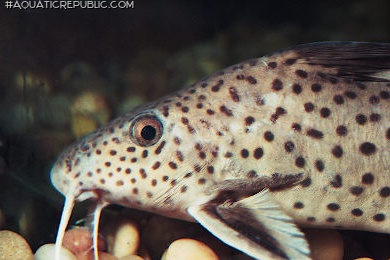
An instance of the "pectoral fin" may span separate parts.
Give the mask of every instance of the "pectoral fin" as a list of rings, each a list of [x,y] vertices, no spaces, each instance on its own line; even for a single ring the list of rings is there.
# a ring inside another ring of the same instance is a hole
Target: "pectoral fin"
[[[297,227],[289,216],[285,214],[273,200],[269,193],[268,189],[265,190],[244,199],[234,202],[225,201],[224,203],[217,203],[213,201],[200,205],[188,208],[188,212],[192,216],[201,224],[212,233],[224,242],[236,248],[257,259],[310,259],[310,253],[308,245],[303,234]]]

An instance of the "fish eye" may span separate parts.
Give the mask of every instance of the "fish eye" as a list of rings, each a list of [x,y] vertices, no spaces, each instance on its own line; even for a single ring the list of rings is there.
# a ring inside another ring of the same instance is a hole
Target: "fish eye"
[[[152,115],[144,115],[138,117],[134,119],[129,129],[130,135],[131,140],[136,144],[145,147],[150,146],[154,144],[159,141],[162,135],[163,131],[163,127],[159,119]]]

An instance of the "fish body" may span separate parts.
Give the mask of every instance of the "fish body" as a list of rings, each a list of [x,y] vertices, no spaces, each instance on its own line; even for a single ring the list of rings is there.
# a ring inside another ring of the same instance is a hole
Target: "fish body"
[[[390,44],[329,42],[303,45],[257,59],[253,59],[230,67],[175,93],[143,106],[120,117],[72,145],[62,153],[51,171],[51,182],[67,199],[57,241],[61,241],[74,202],[92,198],[103,208],[106,204],[118,204],[176,218],[198,222],[221,240],[253,257],[261,259],[280,258],[311,258],[308,246],[300,227],[320,227],[365,230],[390,234],[390,74]]]

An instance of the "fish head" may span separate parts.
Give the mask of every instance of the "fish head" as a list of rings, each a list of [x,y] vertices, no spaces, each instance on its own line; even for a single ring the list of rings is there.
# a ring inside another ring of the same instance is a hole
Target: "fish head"
[[[148,104],[115,120],[71,145],[59,156],[50,173],[51,181],[54,187],[65,196],[74,196],[77,202],[89,199],[104,201],[109,204],[118,204],[133,208],[138,208],[169,216],[173,215],[178,216],[177,210],[185,214],[185,203],[188,198],[187,190],[193,181],[190,177],[196,174],[200,175],[204,172],[211,171],[205,166],[211,163],[212,158],[210,150],[206,151],[195,139],[190,137],[191,133],[203,131],[195,126],[191,126],[182,115],[182,109],[177,105],[175,110],[166,104],[173,102],[169,99]],[[197,186],[201,189],[206,182],[206,178],[196,178]],[[204,157],[202,163],[198,165],[199,157]],[[187,199],[179,198],[183,193]],[[198,191],[193,186],[192,193]]]

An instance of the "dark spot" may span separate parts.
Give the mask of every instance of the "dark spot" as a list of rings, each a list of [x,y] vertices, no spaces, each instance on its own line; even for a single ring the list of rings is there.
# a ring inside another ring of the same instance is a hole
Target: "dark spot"
[[[126,158],[127,157],[124,156],[120,157],[120,161],[122,161],[122,162],[126,160]]]
[[[291,141],[286,141],[284,145],[286,152],[292,152],[294,150],[295,146],[295,144]]]
[[[330,116],[331,112],[329,108],[325,107],[324,107],[320,109],[320,113],[321,117],[326,118]]]
[[[385,215],[382,213],[380,213],[373,216],[374,221],[380,222],[385,220]]]
[[[133,194],[138,194],[138,189],[137,188],[133,188],[132,191]]]
[[[390,140],[390,128],[388,128],[386,134],[386,138]]]
[[[132,182],[130,183],[134,183],[132,184],[136,183],[136,179],[134,178],[133,177],[130,181]]]
[[[301,130],[301,125],[297,123],[293,123],[291,127],[293,129],[298,132],[302,131]]]
[[[339,188],[342,187],[342,177],[338,174],[336,175],[335,175],[333,180],[329,183],[335,188]]]
[[[177,102],[174,104],[178,107],[181,107],[182,105],[182,103],[181,102]]]
[[[184,178],[188,178],[192,176],[192,172],[189,172],[185,174],[184,177]]]
[[[169,107],[168,106],[164,106],[163,109],[163,115],[164,117],[168,117],[169,115]]]
[[[363,215],[363,211],[361,209],[357,208],[356,208],[352,210],[351,209],[351,214],[354,216],[358,217]]]
[[[130,168],[126,168],[125,171],[126,174],[130,174],[131,173],[131,169]]]
[[[199,158],[201,159],[205,159],[206,157],[206,153],[205,153],[202,151],[198,153]]]
[[[105,162],[105,166],[108,167],[112,166],[111,165],[111,162]]]
[[[373,144],[369,142],[365,142],[361,144],[359,148],[362,154],[368,156],[369,156],[375,153],[376,151],[376,146]]]
[[[157,184],[157,180],[155,179],[154,178],[151,182],[152,187],[153,186],[156,186]]]
[[[298,69],[298,70],[295,71],[295,74],[300,77],[302,78],[306,78],[308,77],[308,73],[306,71]]]
[[[249,126],[254,123],[255,119],[251,116],[249,116],[245,118],[245,122],[246,126]]]
[[[336,95],[333,97],[333,101],[338,105],[340,105],[344,103],[344,98],[340,95]]]
[[[213,174],[214,172],[214,167],[213,166],[209,166],[207,167],[207,171],[209,174]]]
[[[152,198],[153,196],[154,195],[150,192],[146,192],[146,196],[149,198]]]
[[[206,96],[204,95],[199,95],[198,98],[199,101],[206,100]]]
[[[189,122],[188,118],[184,117],[183,118],[182,116],[181,121],[184,125],[187,125]]]
[[[314,109],[314,104],[310,102],[304,104],[304,108],[306,112],[312,112]]]
[[[180,192],[183,193],[187,191],[187,186],[183,186],[180,188]]]
[[[367,121],[367,117],[366,116],[362,114],[358,114],[358,116],[357,114],[355,118],[356,122],[360,125],[364,125]]]
[[[380,97],[383,99],[389,99],[390,97],[390,96],[389,92],[385,91],[381,91],[380,93]]]
[[[257,175],[256,171],[252,170],[248,172],[247,175],[248,178],[253,178],[257,177]]]
[[[165,182],[169,180],[169,176],[166,176],[166,175],[162,177],[162,181]]]
[[[284,108],[280,107],[277,107],[275,113],[271,115],[271,119],[270,117],[271,122],[276,123],[276,122],[280,116],[286,114],[287,112]]]
[[[348,131],[346,127],[343,125],[341,125],[336,128],[336,132],[338,136],[346,136]]]
[[[127,150],[127,152],[135,152],[136,148],[134,147],[128,147]]]
[[[225,115],[230,117],[233,116],[232,110],[228,109],[227,107],[223,105],[223,106],[220,107],[220,111],[225,114]]]
[[[263,149],[259,147],[255,149],[253,153],[253,155],[255,159],[259,159],[262,158],[262,157],[264,153]]]
[[[379,191],[380,197],[385,198],[389,196],[390,194],[390,187],[383,187],[382,189],[381,187],[380,193]]]
[[[321,172],[323,171],[325,167],[323,161],[321,160],[316,160],[315,162],[315,166],[318,171]]]
[[[302,187],[309,187],[310,186],[312,182],[311,178],[307,178],[305,179],[300,183]]]
[[[272,132],[268,131],[267,130],[264,134],[264,139],[269,142],[273,141],[274,140],[274,136]]]
[[[99,155],[102,153],[100,149],[97,149],[95,153]]]
[[[240,97],[239,96],[236,88],[235,87],[231,87],[230,86],[229,91],[231,98],[234,102],[238,102],[240,101]]]
[[[374,105],[374,104],[378,104],[380,100],[378,96],[373,95],[373,97],[372,95],[369,99],[369,102]]]
[[[349,190],[351,194],[358,196],[362,193],[364,189],[362,187],[358,186],[352,186]]]
[[[146,179],[147,178],[147,174],[143,168],[142,167],[139,171],[141,178]]]
[[[178,182],[174,179],[175,180],[171,180],[170,184],[171,186],[175,186],[177,183]]]
[[[160,167],[161,163],[158,161],[153,164],[152,169],[156,170],[157,169]]]
[[[285,61],[284,62],[285,64],[291,66],[289,65],[293,65],[296,61],[298,59],[292,58],[290,58]]]
[[[242,149],[240,153],[241,153],[241,157],[243,158],[247,158],[249,155],[249,151],[246,149]]]
[[[377,122],[381,120],[381,115],[376,113],[374,113],[370,115],[370,121],[373,122]]]
[[[300,94],[302,91],[302,89],[301,85],[298,84],[294,84],[292,88],[294,93],[296,94]]]
[[[245,78],[246,77],[242,74],[238,74],[236,77],[237,80],[244,80]]]
[[[271,85],[273,90],[278,91],[282,89],[283,89],[283,85],[282,81],[278,80],[280,79],[275,79],[272,83]]]
[[[331,217],[330,217],[326,219],[326,222],[330,223],[334,223],[335,222],[335,218]]]
[[[246,77],[247,82],[248,82],[253,85],[257,83],[257,81],[253,76],[250,76]]]
[[[165,145],[166,142],[164,141],[163,140],[155,150],[155,154],[160,154]]]
[[[171,161],[172,162],[168,162],[170,163],[168,164],[171,169],[177,169],[177,164]]]
[[[184,160],[184,156],[183,155],[180,151],[176,151],[175,154],[177,159],[181,162]]]
[[[213,92],[217,92],[221,89],[220,88],[224,83],[224,81],[223,80],[219,80],[215,85],[211,87],[211,89]]]
[[[333,147],[332,150],[332,154],[337,158],[338,158],[342,157],[343,153],[343,150],[341,146],[337,145]]]
[[[133,163],[137,162],[137,158],[135,157],[133,157],[130,161]]]
[[[226,158],[231,158],[233,155],[234,154],[230,152],[226,152],[224,156]]]
[[[314,217],[308,217],[307,220],[309,222],[313,222],[317,219]]]
[[[359,89],[364,90],[367,88],[365,84],[358,82],[357,81],[356,85]]]
[[[198,184],[202,185],[206,183],[206,179],[205,178],[201,178],[198,180]]]
[[[346,91],[345,90],[344,95],[350,99],[355,99],[357,96],[355,92],[351,91]]]
[[[362,177],[362,181],[361,181],[362,183],[367,185],[372,184],[374,180],[374,176],[373,174],[369,172],[370,173],[365,173]]]
[[[199,109],[203,108],[203,104],[201,103],[199,103],[195,106]]]
[[[266,65],[271,69],[273,69],[277,67],[277,63],[275,62],[270,62]]]
[[[311,86],[311,90],[316,93],[321,91],[322,87],[320,84],[314,83],[316,84],[314,84]]]
[[[295,160],[295,165],[300,168],[303,168],[305,165],[305,159],[302,157],[297,157]]]
[[[336,211],[340,209],[340,206],[338,204],[334,203],[331,203],[327,205],[327,208],[331,211]]]
[[[212,115],[216,113],[211,109],[207,109],[206,112],[208,115]]]
[[[301,202],[295,202],[293,206],[295,209],[300,209],[304,208],[304,204]]]
[[[142,157],[145,158],[148,156],[148,151],[146,150],[145,149],[142,153]]]
[[[196,143],[194,147],[197,151],[203,150],[202,149],[202,144],[200,143]]]
[[[313,138],[318,139],[322,139],[323,137],[323,133],[321,131],[314,129],[311,129],[307,130],[307,135]]]
[[[202,168],[201,167],[200,165],[196,165],[195,164],[194,169],[196,172],[200,172]]]
[[[186,113],[190,110],[189,109],[187,106],[183,106],[185,107],[182,107],[181,111],[184,113]]]

